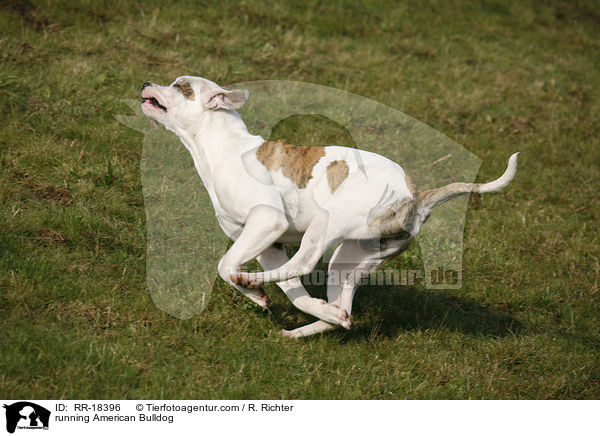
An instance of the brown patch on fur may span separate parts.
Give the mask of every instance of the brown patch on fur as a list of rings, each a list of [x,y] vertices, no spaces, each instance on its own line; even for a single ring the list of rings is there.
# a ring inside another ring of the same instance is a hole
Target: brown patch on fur
[[[271,141],[265,141],[258,149],[256,153],[257,158],[269,171],[275,171],[282,169],[283,175],[291,180],[299,188],[305,188],[312,176],[312,170],[317,163],[325,154],[324,148],[318,147],[287,145],[280,141],[275,142]]]
[[[412,199],[406,198],[393,204],[390,208],[380,215],[372,220],[369,225],[384,236],[397,235],[408,237],[419,224],[418,220],[424,221],[430,213],[432,208],[447,201],[464,194],[475,192],[479,189],[477,185],[469,183],[454,183],[443,187],[430,190],[419,191],[407,176],[406,182],[413,195]]]
[[[418,192],[418,188],[414,183],[410,177],[405,173],[405,181],[409,190],[415,197]]]
[[[195,94],[189,82],[185,81],[180,82],[175,84],[175,88],[179,89],[182,93],[186,99],[192,100],[195,98]]]
[[[426,208],[431,209],[436,206],[444,203],[459,196],[473,192],[478,193],[481,185],[477,184],[457,182],[442,187],[420,192],[418,196],[418,201]]]
[[[371,220],[369,226],[378,233],[383,236],[388,236],[397,235],[403,238],[408,238],[411,234],[413,230],[418,211],[418,200],[409,198],[405,198],[395,203],[381,215]]]
[[[342,182],[348,177],[349,173],[349,167],[346,161],[341,160],[337,160],[331,162],[327,167],[327,177],[328,183],[332,193],[334,193]]]
[[[418,213],[418,209],[423,198],[423,194],[409,176],[405,172],[405,182],[413,198],[405,198],[395,203],[388,209],[379,216],[370,221],[369,226],[373,228],[383,236],[398,236],[401,238],[408,238],[414,229]]]

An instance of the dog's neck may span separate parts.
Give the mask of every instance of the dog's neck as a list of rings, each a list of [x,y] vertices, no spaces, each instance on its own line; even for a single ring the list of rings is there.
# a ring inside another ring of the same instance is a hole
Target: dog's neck
[[[236,111],[218,110],[210,110],[203,113],[195,123],[184,127],[176,126],[173,130],[192,155],[196,168],[202,180],[212,198],[214,174],[220,162],[233,156],[240,156],[246,151],[259,146],[265,140],[261,137],[250,134],[244,122]]]

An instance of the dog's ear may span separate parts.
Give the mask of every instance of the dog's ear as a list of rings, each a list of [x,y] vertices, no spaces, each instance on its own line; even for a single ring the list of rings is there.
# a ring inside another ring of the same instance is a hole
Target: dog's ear
[[[228,90],[222,88],[211,91],[205,104],[206,107],[210,109],[218,109],[235,110],[241,108],[247,100],[249,96],[249,92],[246,90]]]

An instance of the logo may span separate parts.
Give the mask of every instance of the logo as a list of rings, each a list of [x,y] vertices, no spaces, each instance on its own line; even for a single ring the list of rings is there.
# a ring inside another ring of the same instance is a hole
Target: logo
[[[6,428],[9,433],[14,433],[16,429],[48,429],[50,416],[51,412],[43,407],[31,402],[22,401],[14,403],[11,405],[2,405],[6,410]]]

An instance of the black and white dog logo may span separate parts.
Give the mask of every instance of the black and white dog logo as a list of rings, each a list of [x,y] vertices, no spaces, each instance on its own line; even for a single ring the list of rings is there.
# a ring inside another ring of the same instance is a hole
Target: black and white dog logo
[[[50,416],[51,412],[43,407],[31,402],[22,401],[7,405],[2,405],[6,410],[6,428],[9,433],[14,433],[16,428],[23,429],[48,429]]]

